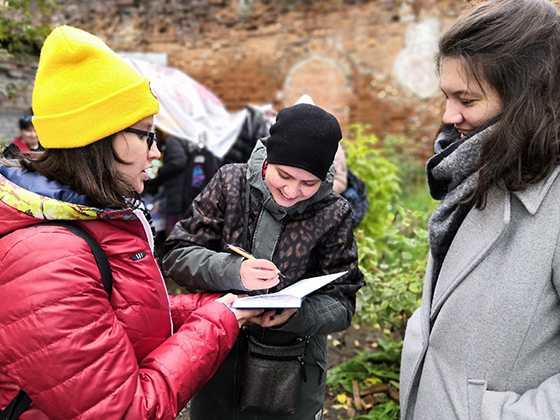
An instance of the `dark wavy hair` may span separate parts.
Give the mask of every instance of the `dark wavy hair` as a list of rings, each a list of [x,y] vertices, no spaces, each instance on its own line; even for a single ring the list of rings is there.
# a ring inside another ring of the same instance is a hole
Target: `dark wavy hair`
[[[49,149],[36,157],[19,160],[19,165],[28,170],[37,172],[48,178],[69,186],[73,191],[85,195],[96,207],[116,209],[139,206],[140,197],[133,187],[117,169],[115,163],[128,164],[117,155],[113,145],[113,136],[110,136],[80,148],[58,149]]]
[[[511,191],[518,191],[545,178],[559,162],[560,150],[560,20],[556,7],[547,0],[494,0],[479,5],[458,19],[440,38],[436,62],[440,74],[443,61],[448,58],[460,59],[468,77],[480,85],[483,79],[493,87],[502,100],[504,108],[494,130],[484,141],[479,161],[479,181],[470,199],[479,208],[484,208],[489,188],[496,186]]]

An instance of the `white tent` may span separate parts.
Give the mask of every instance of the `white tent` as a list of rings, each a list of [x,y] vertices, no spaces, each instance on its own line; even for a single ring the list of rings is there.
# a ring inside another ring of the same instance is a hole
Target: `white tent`
[[[134,58],[126,58],[124,59],[143,75],[149,79],[151,88],[160,103],[160,111],[155,117],[155,126],[168,133],[197,143],[202,142],[215,156],[222,158],[237,138],[247,115],[247,109],[234,113],[228,112],[218,97],[202,85],[177,69],[154,64]]]

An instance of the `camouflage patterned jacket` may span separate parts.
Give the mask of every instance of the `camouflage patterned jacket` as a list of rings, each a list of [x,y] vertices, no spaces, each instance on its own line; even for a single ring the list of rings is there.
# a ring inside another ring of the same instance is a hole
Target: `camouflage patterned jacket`
[[[358,267],[356,243],[353,236],[351,210],[346,200],[332,191],[333,167],[317,193],[312,197],[289,208],[278,206],[266,186],[262,171],[266,156],[265,142],[261,140],[257,145],[248,163],[223,166],[193,203],[183,220],[175,226],[167,241],[168,250],[163,267],[178,284],[194,289],[255,294],[242,286],[239,272],[243,258],[227,252],[227,244],[242,246],[259,258],[271,259],[286,277],[277,287],[268,291],[273,293],[304,278],[348,270],[348,273],[327,286],[307,296],[299,310],[286,324],[263,331],[258,325],[251,325],[252,333],[271,337],[276,333],[288,333],[287,337],[300,336],[312,336],[305,361],[314,363],[326,371],[326,334],[349,328],[355,308],[355,294],[363,284],[363,276]]]

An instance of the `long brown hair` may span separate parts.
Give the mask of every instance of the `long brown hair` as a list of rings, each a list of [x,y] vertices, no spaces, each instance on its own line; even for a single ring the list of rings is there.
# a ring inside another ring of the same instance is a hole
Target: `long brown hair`
[[[113,135],[83,147],[66,149],[48,149],[42,154],[34,158],[20,160],[19,165],[28,170],[37,172],[48,178],[69,186],[73,191],[85,195],[96,207],[105,208],[119,209],[138,205],[140,197],[129,182],[120,173],[116,167],[115,162],[128,164],[118,156],[113,147]]]
[[[490,84],[500,97],[504,105],[501,117],[492,133],[485,139],[479,160],[480,167],[478,184],[471,198],[479,209],[485,206],[488,190],[494,186],[513,191],[524,190],[528,185],[542,181],[560,161],[560,20],[555,6],[547,0],[494,0],[478,6],[457,20],[441,37],[436,62],[440,73],[443,60],[453,58],[461,60],[468,78],[479,84],[483,80]]]

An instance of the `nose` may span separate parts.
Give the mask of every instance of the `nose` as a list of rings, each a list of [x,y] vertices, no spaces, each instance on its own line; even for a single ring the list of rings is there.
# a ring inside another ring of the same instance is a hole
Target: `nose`
[[[299,187],[299,183],[297,182],[292,181],[287,183],[284,189],[284,194],[291,198],[295,198],[297,195]]]
[[[149,155],[150,160],[156,160],[160,159],[161,155],[161,153],[159,150],[157,146],[157,144],[154,140],[154,142],[149,150],[148,157]]]
[[[450,100],[447,100],[445,110],[443,117],[443,122],[446,124],[458,124],[463,122],[464,118],[462,114],[454,102]]]

